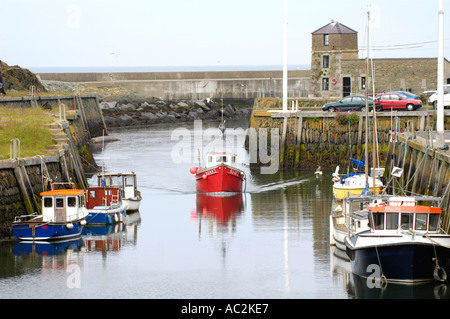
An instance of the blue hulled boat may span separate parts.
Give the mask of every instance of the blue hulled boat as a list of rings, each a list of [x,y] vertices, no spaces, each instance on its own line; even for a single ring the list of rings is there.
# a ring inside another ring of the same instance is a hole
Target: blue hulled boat
[[[440,207],[440,198],[425,196],[385,196],[377,197],[351,196],[344,199],[350,206],[359,207],[363,200],[371,200],[371,203],[364,209],[368,212],[369,230],[355,233],[353,223],[345,240],[347,254],[350,259],[352,272],[361,277],[379,279],[383,281],[404,284],[424,283],[430,281],[446,281],[447,274],[450,270],[450,235],[442,230],[442,211]]]
[[[85,206],[85,195],[84,190],[76,189],[74,183],[52,183],[50,191],[43,192],[39,195],[42,197],[42,215],[36,214],[17,216],[12,225],[14,235],[19,239],[25,241],[52,240],[60,240],[80,236],[83,228],[86,223],[86,219],[88,212]]]
[[[88,216],[86,220],[87,224],[101,225],[105,225],[123,222],[126,215],[126,211],[128,206],[127,203],[122,200],[119,188],[117,187],[103,187],[87,187],[87,202],[86,206],[88,210]]]

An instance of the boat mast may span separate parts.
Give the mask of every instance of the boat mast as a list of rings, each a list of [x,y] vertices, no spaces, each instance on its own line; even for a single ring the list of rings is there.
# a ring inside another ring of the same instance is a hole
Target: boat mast
[[[376,114],[375,101],[373,101],[373,109],[372,107],[373,115],[373,120],[372,139],[372,143],[373,147],[372,152],[372,168],[373,166],[372,175],[372,179],[373,185],[372,190],[372,194],[375,195],[377,194],[376,189],[375,181],[376,177],[375,171],[376,167],[376,160],[377,152],[374,150],[378,149],[377,140],[376,138],[377,134],[377,127]],[[369,52],[369,33],[368,31],[367,38],[367,52]],[[368,29],[369,31],[370,17],[370,10],[368,13]],[[373,72],[372,75],[372,82],[374,82],[373,79]],[[373,71],[373,66],[371,66],[372,68],[372,73]],[[366,85],[367,89],[368,85]]]
[[[365,95],[366,102],[365,113],[366,120],[365,123],[365,161],[364,165],[365,169],[365,178],[366,184],[364,192],[368,191],[368,136],[368,112],[369,108],[368,97],[368,83],[369,65],[368,56],[369,56],[368,52],[369,44],[369,27],[370,15],[370,11],[368,11],[367,14],[367,29],[366,34],[367,32],[366,38],[367,36],[366,43],[367,41],[366,48],[366,74]]]
[[[288,86],[287,82],[288,76],[287,65],[288,57],[287,50],[287,46],[288,38],[287,40],[288,24],[288,5],[287,0],[285,0],[284,3],[284,40],[283,61],[283,101],[282,99],[283,105],[283,112],[287,112],[288,105],[287,96],[287,90],[288,92],[287,86]]]
[[[439,41],[438,42],[438,71],[437,78],[438,82],[437,89],[437,118],[436,129],[438,134],[438,139],[442,139],[442,142],[445,142],[443,137],[444,133],[444,91],[443,87],[444,81],[444,17],[443,0],[439,0],[438,23],[439,27],[438,34]]]

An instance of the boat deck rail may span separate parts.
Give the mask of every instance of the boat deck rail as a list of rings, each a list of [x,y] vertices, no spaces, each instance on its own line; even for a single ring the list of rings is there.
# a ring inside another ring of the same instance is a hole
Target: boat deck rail
[[[27,222],[46,223],[55,222],[61,223],[62,222],[71,222],[71,221],[83,218],[84,216],[81,211],[77,212],[77,213],[65,216],[66,217],[55,217],[55,220],[51,219],[47,216],[40,214],[35,213],[26,215],[15,216],[14,222],[16,223]]]

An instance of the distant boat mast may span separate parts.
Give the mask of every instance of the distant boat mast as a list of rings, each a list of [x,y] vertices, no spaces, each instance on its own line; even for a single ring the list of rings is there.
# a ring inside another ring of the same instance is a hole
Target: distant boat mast
[[[438,36],[438,57],[437,92],[437,121],[436,128],[439,136],[440,134],[443,142],[444,126],[444,64],[444,17],[443,0],[439,0],[438,23],[439,27]]]
[[[284,41],[283,62],[283,112],[287,112],[288,108],[287,94],[288,90],[287,88],[288,86],[288,76],[287,65],[288,61],[287,46],[288,36],[287,38],[288,26],[288,1],[286,0],[284,2]]]

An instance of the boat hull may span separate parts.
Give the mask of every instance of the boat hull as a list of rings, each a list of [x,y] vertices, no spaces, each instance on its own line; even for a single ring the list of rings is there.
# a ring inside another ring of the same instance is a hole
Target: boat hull
[[[141,200],[139,199],[127,198],[129,199],[123,199],[124,202],[127,203],[128,207],[127,209],[127,213],[139,211],[140,203]]]
[[[198,193],[208,193],[229,192],[233,192],[237,193],[242,192],[243,184],[244,179],[245,181],[245,174],[241,171],[224,164],[197,172],[195,176],[197,182],[196,185],[196,189]]]
[[[35,222],[21,222],[13,223],[13,233],[19,240],[26,241],[53,240],[58,240],[71,238],[75,237],[80,236],[84,226],[84,219],[61,223]],[[68,227],[68,224],[73,225],[73,227]]]
[[[126,216],[127,208],[127,204],[121,204],[119,207],[113,208],[107,206],[103,206],[95,207],[92,209],[88,209],[88,215],[86,219],[87,224],[92,225],[106,225],[118,223],[123,221]]]
[[[343,188],[333,185],[333,193],[334,197],[338,200],[342,200],[344,197],[349,196],[361,195],[364,189],[364,187],[358,188]],[[375,190],[377,194],[381,193],[383,187],[375,187]],[[370,188],[371,191],[374,188]]]
[[[404,284],[411,284],[428,282],[436,280],[434,273],[436,266],[434,259],[436,254],[440,265],[449,275],[450,257],[450,249],[437,245],[418,243],[406,243],[395,245],[376,246],[361,248],[353,248],[346,239],[346,251],[350,261],[353,273],[361,277],[375,276],[374,270],[372,265],[382,266],[379,269],[389,282]]]

